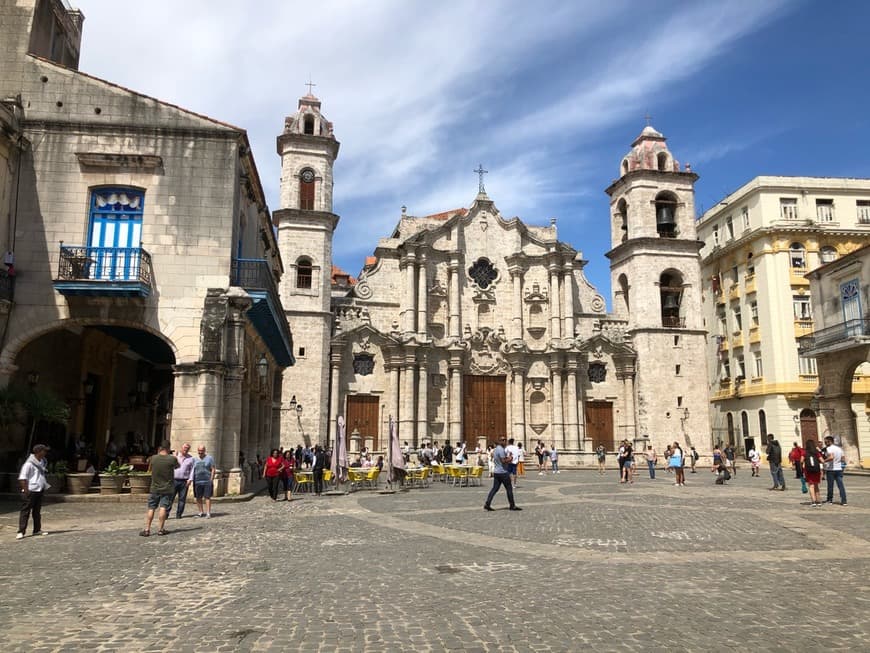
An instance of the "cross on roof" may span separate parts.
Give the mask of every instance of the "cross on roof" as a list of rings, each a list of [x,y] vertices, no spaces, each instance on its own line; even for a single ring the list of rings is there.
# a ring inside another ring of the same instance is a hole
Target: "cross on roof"
[[[316,84],[311,81],[311,76],[309,73],[309,80],[305,85],[309,86],[308,87],[308,94],[310,95],[314,94],[312,92],[312,87],[316,86],[318,84]]]
[[[482,164],[479,164],[479,168],[473,171],[479,175],[479,193],[485,193],[484,180],[483,175],[488,173],[488,171],[483,169]]]
[[[649,113],[650,112],[647,112],[644,117],[646,122],[646,126],[651,126],[651,117]]]

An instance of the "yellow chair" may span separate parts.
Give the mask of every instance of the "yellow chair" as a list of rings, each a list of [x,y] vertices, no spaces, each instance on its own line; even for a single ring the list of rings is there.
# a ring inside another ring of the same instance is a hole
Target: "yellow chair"
[[[324,470],[323,475],[323,481],[326,482],[330,482],[333,478],[333,474],[331,470]]]
[[[432,470],[428,467],[424,467],[418,472],[419,476],[419,479],[421,487],[429,487],[429,477]]]
[[[461,479],[460,470],[452,465],[446,465],[445,468],[449,482],[455,486]]]
[[[366,479],[367,471],[361,468],[348,468],[348,479],[351,483],[350,488],[352,490],[356,489],[362,486]]]
[[[430,474],[434,480],[436,479],[444,481],[446,477],[446,472],[444,466],[440,463],[433,463],[430,467]]]
[[[313,487],[313,477],[311,474],[303,473],[296,473],[294,476],[294,492],[302,492],[306,491],[306,487],[311,488]]]
[[[378,485],[378,479],[380,471],[379,467],[370,467],[365,475],[365,482],[367,486],[373,489],[377,489]]]
[[[473,481],[475,485],[482,485],[483,466],[474,466],[470,471],[468,478],[469,478],[469,482]]]

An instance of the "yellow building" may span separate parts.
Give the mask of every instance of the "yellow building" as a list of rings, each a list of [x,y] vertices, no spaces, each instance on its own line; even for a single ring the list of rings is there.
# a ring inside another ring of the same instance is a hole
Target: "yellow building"
[[[758,176],[700,216],[697,234],[702,241],[703,313],[709,334],[708,361],[713,438],[743,447],[758,446],[766,433],[774,433],[787,450],[793,442],[818,438],[826,429],[815,396],[819,383],[815,358],[799,355],[797,339],[815,330],[807,272],[870,243],[870,179]],[[870,363],[856,367],[852,387],[853,412],[862,414],[870,386]],[[862,438],[870,428],[867,420],[857,420],[856,428]]]

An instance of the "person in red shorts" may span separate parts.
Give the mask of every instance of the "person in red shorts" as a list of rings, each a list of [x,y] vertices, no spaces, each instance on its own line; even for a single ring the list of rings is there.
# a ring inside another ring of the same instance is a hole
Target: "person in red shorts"
[[[810,506],[817,507],[821,505],[819,489],[819,485],[821,478],[821,466],[822,460],[821,453],[816,447],[814,440],[808,440],[805,445],[803,461],[803,474],[809,490],[811,501]]]

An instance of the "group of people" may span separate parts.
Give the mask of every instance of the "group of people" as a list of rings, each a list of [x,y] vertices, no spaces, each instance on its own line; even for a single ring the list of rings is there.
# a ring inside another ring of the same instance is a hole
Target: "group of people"
[[[294,449],[273,448],[263,464],[262,469],[262,477],[266,480],[268,492],[272,501],[278,501],[279,490],[283,489],[283,500],[288,501],[291,497],[296,470],[311,469],[314,491],[318,497],[322,494],[324,487],[324,472],[330,467],[330,453],[317,443],[310,451],[310,457],[306,449],[299,445]]]
[[[847,463],[844,451],[832,435],[824,436],[824,444],[820,446],[813,440],[808,440],[803,448],[796,441],[788,455],[788,459],[795,471],[795,478],[801,481],[802,492],[810,494],[810,506],[815,507],[821,506],[819,485],[823,476],[827,483],[826,503],[833,504],[834,490],[836,486],[841,505],[847,506],[847,497],[843,479],[843,472]],[[773,435],[768,435],[768,442],[766,452],[773,484],[770,490],[785,491],[785,483],[782,465],[782,448]]]
[[[618,475],[620,484],[633,484],[638,472],[638,457],[646,463],[650,480],[656,479],[656,471],[659,465],[659,456],[652,445],[647,445],[646,450],[636,452],[632,444],[627,440],[623,440],[617,450]],[[689,467],[695,474],[695,466],[699,458],[699,454],[692,445],[685,455],[680,443],[676,442],[667,445],[663,454],[666,472],[675,476],[674,485],[681,487],[685,485],[685,468]],[[599,474],[603,476],[606,472],[606,450],[603,445],[599,445],[595,451]]]

